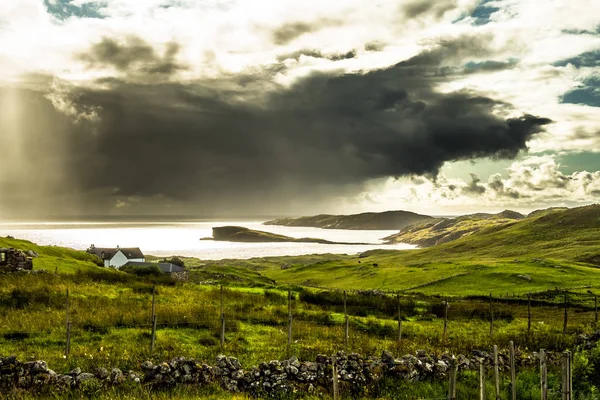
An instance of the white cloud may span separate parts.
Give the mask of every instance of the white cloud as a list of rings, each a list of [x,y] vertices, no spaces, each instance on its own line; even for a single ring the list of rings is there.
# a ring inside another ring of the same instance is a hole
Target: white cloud
[[[600,201],[600,171],[591,172],[583,171],[566,174],[560,171],[560,166],[552,156],[532,156],[524,160],[515,162],[502,174],[493,174],[487,177],[479,177],[473,174],[471,181],[440,176],[436,180],[420,177],[381,180],[371,182],[363,193],[356,198],[346,202],[346,208],[349,212],[366,209],[373,210],[408,209],[423,212],[445,213],[452,214],[468,211],[497,211],[507,208],[525,211],[560,205],[573,206],[588,204]]]

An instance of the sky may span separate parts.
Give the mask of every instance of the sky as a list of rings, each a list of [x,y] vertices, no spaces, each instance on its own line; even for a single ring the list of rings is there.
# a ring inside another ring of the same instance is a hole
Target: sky
[[[23,0],[0,2],[0,218],[88,215],[190,215],[210,217],[348,213],[400,209],[438,215],[516,210],[525,212],[540,208],[598,203],[600,198],[600,2],[593,0],[301,0]]]

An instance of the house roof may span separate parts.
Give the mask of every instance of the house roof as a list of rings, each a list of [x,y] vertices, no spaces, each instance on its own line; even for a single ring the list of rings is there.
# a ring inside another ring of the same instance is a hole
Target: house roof
[[[146,258],[142,252],[139,248],[106,248],[92,247],[87,250],[88,253],[97,255],[99,257],[104,260],[108,260],[112,259],[115,254],[120,251],[124,254],[126,258],[130,259],[141,258]]]
[[[180,272],[185,271],[185,268],[171,263],[164,263],[142,262],[138,262],[130,261],[125,264],[125,266],[133,266],[148,267],[157,266],[163,273]]]

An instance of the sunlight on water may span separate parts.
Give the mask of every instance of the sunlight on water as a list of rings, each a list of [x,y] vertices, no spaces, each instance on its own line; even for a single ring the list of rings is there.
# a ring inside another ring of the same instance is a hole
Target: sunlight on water
[[[380,239],[398,231],[368,231],[334,230],[298,227],[264,226],[261,222],[219,221],[191,222],[69,222],[16,222],[0,222],[0,236],[10,235],[17,238],[24,239],[43,245],[55,245],[84,250],[92,244],[98,247],[140,247],[144,253],[160,256],[175,255],[199,257],[206,260],[232,258],[242,259],[257,257],[329,253],[352,254],[379,248],[386,249],[411,249],[415,246],[405,244],[383,245]],[[308,237],[355,243],[373,243],[373,245],[332,245],[305,243],[242,243],[207,241],[199,239],[212,236],[212,226],[235,225],[286,235],[297,238]]]

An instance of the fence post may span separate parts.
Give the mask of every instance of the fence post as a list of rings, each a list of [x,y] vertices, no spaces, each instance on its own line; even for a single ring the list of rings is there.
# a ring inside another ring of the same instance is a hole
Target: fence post
[[[574,396],[573,394],[572,377],[572,354],[569,350],[568,355],[568,364],[569,382],[568,380],[569,388],[569,400],[572,400]]]
[[[223,348],[225,343],[225,323],[224,302],[224,296],[223,287],[221,284],[220,289],[220,294],[221,314],[221,348]]]
[[[489,302],[490,320],[490,338],[493,338],[494,320],[493,308],[492,301],[492,295],[490,292],[489,298]]]
[[[528,293],[528,334],[532,333],[531,332],[531,295],[532,294]]]
[[[288,338],[288,352],[292,342],[292,314],[291,291],[292,290],[288,289]]]
[[[443,334],[442,343],[446,343],[447,333],[448,311],[449,306],[448,304],[448,300],[445,300],[444,303],[444,319]]]
[[[334,354],[331,359],[332,360],[333,388],[333,396],[334,400],[339,400],[338,386],[337,367],[337,358]]]
[[[541,349],[539,354],[540,360],[540,380],[541,386],[541,400],[548,400],[547,372],[547,363],[545,350]]]
[[[495,396],[496,400],[500,400],[500,386],[499,377],[498,356],[498,346],[494,345],[493,349],[494,355],[494,369],[495,391]]]
[[[514,342],[510,341],[509,345],[510,361],[510,370],[511,388],[512,400],[516,400],[516,380],[515,359],[515,351]]]
[[[349,330],[349,322],[347,310],[346,299],[346,291],[343,292],[343,297],[344,317],[344,341],[345,349],[347,352],[348,348]]]
[[[152,354],[154,351],[156,335],[156,318],[157,320],[155,309],[155,286],[153,286],[152,291],[152,297],[151,310],[152,314],[151,319],[152,326],[151,327],[151,338],[150,353]]]
[[[66,294],[66,338],[65,351],[65,355],[68,359],[70,352],[70,339],[71,323],[69,317],[69,305],[70,307],[69,298],[69,290],[67,287]]]
[[[151,354],[154,352],[156,336],[156,332],[157,316],[155,315],[153,315],[152,320],[152,325],[151,342],[151,346],[150,350]]]
[[[594,305],[595,311],[595,323],[597,326],[598,322],[598,309],[597,296],[593,297],[595,298],[595,307]]]
[[[567,294],[565,290],[564,297],[564,313],[563,330],[563,334],[566,334],[567,330],[568,311],[567,302]]]
[[[153,319],[156,314],[155,311],[155,286],[153,286],[152,291],[152,307],[151,309],[152,313],[152,317]]]
[[[483,359],[480,360],[479,369],[479,386],[480,400],[485,400],[485,369],[483,361]]]
[[[400,344],[402,339],[402,322],[401,313],[400,298],[399,294],[396,295],[397,299],[398,317],[398,344]]]
[[[456,387],[457,369],[457,365],[455,360],[452,360],[450,365],[449,376],[448,396],[448,400],[456,400]]]
[[[67,322],[66,343],[66,357],[68,358],[70,354],[71,346],[71,339],[70,341],[71,335],[71,327],[72,323],[70,322],[71,321]]]
[[[562,400],[572,400],[572,392],[571,359],[571,354],[569,351],[565,351],[562,356],[561,364],[562,374]]]

